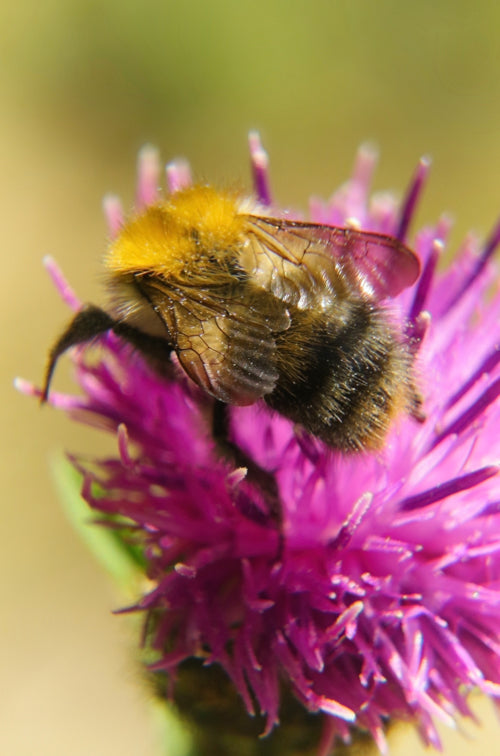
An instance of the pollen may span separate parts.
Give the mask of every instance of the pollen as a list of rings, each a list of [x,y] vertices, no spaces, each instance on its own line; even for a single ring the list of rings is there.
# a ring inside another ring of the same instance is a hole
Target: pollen
[[[167,200],[148,207],[144,212],[130,219],[110,247],[106,260],[106,267],[115,274],[140,272],[151,273],[168,277],[181,275],[185,269],[204,257],[224,252],[238,244],[241,238],[244,222],[238,211],[238,198],[234,193],[220,191],[208,186],[194,186],[175,193]]]

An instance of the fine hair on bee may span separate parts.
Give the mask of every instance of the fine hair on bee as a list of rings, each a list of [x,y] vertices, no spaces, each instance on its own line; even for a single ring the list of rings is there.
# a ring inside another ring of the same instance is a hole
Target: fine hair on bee
[[[111,330],[128,342],[161,373],[175,351],[180,366],[195,383],[216,400],[214,435],[228,424],[221,420],[226,405],[248,405],[260,400],[332,448],[346,453],[380,449],[396,415],[402,411],[418,416],[420,402],[413,375],[413,357],[400,328],[394,324],[384,303],[415,282],[420,272],[419,258],[397,238],[381,234],[268,216],[247,198],[203,184],[181,189],[130,217],[109,247],[105,260],[110,297],[106,308],[87,305],[76,314],[50,351],[41,400],[46,401],[53,372],[59,357],[69,348]]]

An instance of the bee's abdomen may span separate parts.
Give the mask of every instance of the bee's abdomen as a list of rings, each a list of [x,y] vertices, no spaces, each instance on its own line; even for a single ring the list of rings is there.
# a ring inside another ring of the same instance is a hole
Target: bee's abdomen
[[[289,330],[278,338],[278,368],[280,376],[275,391],[265,399],[269,406],[298,423],[331,446],[345,451],[375,448],[381,444],[395,414],[408,406],[411,381],[410,375],[411,363],[407,350],[396,338],[382,311],[364,300],[335,302],[326,314],[309,311],[296,311],[292,316],[292,324]]]

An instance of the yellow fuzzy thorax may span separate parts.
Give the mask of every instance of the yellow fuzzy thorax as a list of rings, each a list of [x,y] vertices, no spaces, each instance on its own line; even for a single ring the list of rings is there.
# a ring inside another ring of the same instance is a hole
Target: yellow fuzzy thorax
[[[244,221],[238,210],[238,196],[234,193],[214,189],[208,186],[194,186],[175,193],[165,200],[148,207],[140,214],[132,218],[125,224],[118,237],[112,242],[106,258],[106,267],[115,274],[141,272],[169,276],[181,275],[183,270],[202,255],[216,254],[234,246],[241,238]]]

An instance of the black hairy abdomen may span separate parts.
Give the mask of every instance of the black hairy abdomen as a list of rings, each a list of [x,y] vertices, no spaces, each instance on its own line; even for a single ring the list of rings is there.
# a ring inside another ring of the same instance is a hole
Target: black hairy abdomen
[[[353,300],[344,299],[333,303],[330,309],[325,312],[292,310],[292,322],[289,330],[277,337],[279,381],[272,394],[265,397],[267,404],[281,414],[302,425],[310,432],[333,447],[343,450],[357,450],[376,446],[383,437],[406,389],[405,384],[408,360],[405,350],[396,339],[380,308],[361,299]]]

